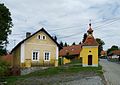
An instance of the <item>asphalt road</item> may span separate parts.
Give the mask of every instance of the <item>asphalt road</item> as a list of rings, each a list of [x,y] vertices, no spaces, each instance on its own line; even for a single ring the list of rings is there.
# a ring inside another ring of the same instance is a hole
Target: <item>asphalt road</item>
[[[101,66],[102,65],[104,73],[104,76],[107,82],[107,85],[120,85],[120,64],[115,63],[107,61],[106,59],[101,59],[100,62]]]

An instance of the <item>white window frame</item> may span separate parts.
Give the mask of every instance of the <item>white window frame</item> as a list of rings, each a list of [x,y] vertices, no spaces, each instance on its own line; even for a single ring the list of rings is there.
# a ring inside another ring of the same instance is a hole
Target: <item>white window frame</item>
[[[39,61],[39,51],[32,51],[32,61]],[[33,60],[33,52],[38,52],[38,56],[37,60]]]
[[[50,61],[50,57],[51,55],[49,51],[45,51],[44,54],[44,61]],[[45,53],[49,53],[49,60],[45,60]]]

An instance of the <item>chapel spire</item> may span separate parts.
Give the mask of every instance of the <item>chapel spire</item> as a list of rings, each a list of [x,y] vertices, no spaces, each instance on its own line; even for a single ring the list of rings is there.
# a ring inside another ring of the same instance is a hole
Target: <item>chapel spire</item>
[[[91,27],[91,21],[89,24],[89,29],[87,31],[88,35],[92,35],[93,31]]]

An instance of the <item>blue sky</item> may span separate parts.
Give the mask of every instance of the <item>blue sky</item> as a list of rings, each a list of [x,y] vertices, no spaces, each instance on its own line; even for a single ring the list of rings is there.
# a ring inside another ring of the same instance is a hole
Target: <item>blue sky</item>
[[[92,21],[92,25],[94,32],[95,39],[96,38],[101,38],[105,43],[104,49],[106,49],[112,46],[112,45],[116,45],[120,46],[120,1],[118,0],[71,0],[0,0],[1,3],[3,3],[9,8],[12,15],[13,22],[14,26],[12,29],[12,33],[9,37],[8,51],[9,50],[10,50],[19,42],[23,39],[25,38],[25,33],[28,32],[34,33],[36,31],[43,27],[53,36],[55,35],[58,37],[58,41],[62,41],[67,42],[70,44],[71,44],[75,41],[77,43],[78,43],[82,40],[83,36],[83,34],[87,31],[90,18]],[[69,36],[69,35],[73,35],[74,36]],[[55,30],[58,29],[60,30]]]

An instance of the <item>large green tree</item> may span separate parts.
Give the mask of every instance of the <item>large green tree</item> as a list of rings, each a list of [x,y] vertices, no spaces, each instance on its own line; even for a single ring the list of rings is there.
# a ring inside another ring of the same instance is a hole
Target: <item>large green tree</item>
[[[0,55],[4,54],[6,51],[6,46],[8,42],[8,35],[11,34],[11,29],[9,28],[12,28],[13,24],[12,23],[11,14],[9,10],[5,5],[0,3]]]
[[[103,45],[105,45],[104,41],[99,38],[96,38],[96,42],[97,41],[99,45],[98,49],[98,53],[99,57],[101,54],[100,54],[103,49]]]

